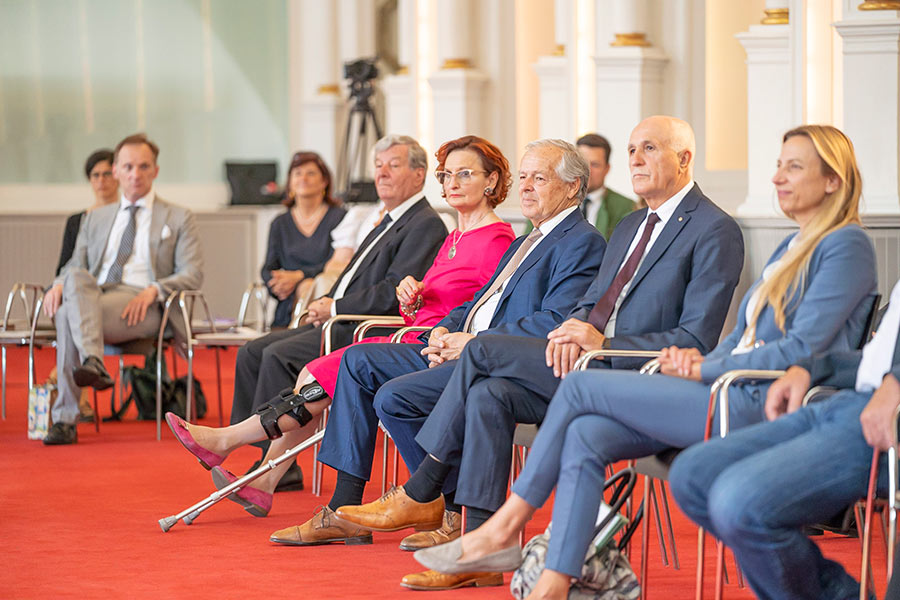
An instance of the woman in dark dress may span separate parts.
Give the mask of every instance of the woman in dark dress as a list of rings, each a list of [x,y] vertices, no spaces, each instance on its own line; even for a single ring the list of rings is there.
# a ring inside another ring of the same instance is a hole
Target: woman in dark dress
[[[261,271],[261,275],[272,296],[279,300],[272,327],[286,327],[290,322],[293,308],[302,282],[307,280],[311,282],[323,269],[333,251],[330,234],[343,218],[346,212],[331,195],[332,178],[330,171],[321,157],[316,152],[300,152],[294,154],[289,168],[285,204],[290,210],[275,218],[270,228],[267,256]]]
[[[86,210],[72,215],[66,221],[59,262],[56,271],[57,277],[72,255],[82,219],[86,212],[114,202],[118,200],[118,183],[113,174],[114,152],[108,149],[100,149],[91,154],[86,161],[84,168],[85,175],[91,185],[95,200],[92,206]]]

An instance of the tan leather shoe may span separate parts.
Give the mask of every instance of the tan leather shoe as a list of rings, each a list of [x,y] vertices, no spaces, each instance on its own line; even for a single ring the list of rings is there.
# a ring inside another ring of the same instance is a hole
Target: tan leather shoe
[[[438,529],[431,531],[425,531],[409,535],[402,540],[399,546],[401,550],[410,551],[414,551],[446,543],[460,537],[461,533],[461,514],[445,510],[444,513],[442,526]]]
[[[401,586],[415,590],[432,591],[447,590],[470,586],[481,587],[504,585],[503,574],[486,572],[457,574],[449,575],[430,570],[407,575],[402,578]]]
[[[334,512],[325,505],[314,517],[301,525],[288,527],[274,532],[270,537],[270,541],[281,544],[302,546],[319,545],[334,543],[343,543],[347,545],[356,545],[373,544],[373,538],[371,532],[337,518]]]
[[[369,530],[390,532],[413,526],[418,532],[437,529],[441,526],[444,509],[444,501],[442,496],[435,500],[427,503],[419,503],[406,496],[403,486],[394,487],[377,500],[360,506],[343,506],[338,508],[336,513],[339,518]]]

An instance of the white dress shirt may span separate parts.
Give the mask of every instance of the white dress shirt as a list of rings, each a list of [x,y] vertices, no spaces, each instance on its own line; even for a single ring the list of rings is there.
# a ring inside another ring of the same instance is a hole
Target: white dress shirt
[[[151,264],[150,253],[150,229],[155,191],[151,188],[147,195],[137,200],[135,204],[139,207],[136,214],[136,233],[131,254],[122,270],[121,283],[141,289],[148,287],[154,280]],[[107,243],[103,256],[102,265],[97,280],[101,284],[106,281],[107,276],[117,256],[122,237],[129,223],[131,214],[129,208],[132,204],[122,195],[120,199],[120,204]]]
[[[584,201],[585,209],[585,218],[591,225],[595,225],[599,211],[602,206],[606,191],[605,185],[587,195]]]
[[[505,288],[515,271],[503,282],[493,295],[478,308],[472,318],[471,325],[471,333],[475,334],[489,328]],[[521,266],[525,260],[562,220],[580,207],[574,206],[562,211],[555,216],[541,224],[538,228],[541,232],[541,236],[535,241],[522,258]]]
[[[331,232],[332,244],[333,249],[344,248],[351,248],[355,252],[361,244],[378,219],[379,212],[384,208],[384,204],[380,202],[375,204],[358,204],[348,208],[347,213],[341,221]]]
[[[415,203],[424,198],[421,192],[418,192],[387,213],[391,217],[391,221],[387,225],[372,241],[355,260],[349,269],[340,280],[333,296],[333,300],[336,301],[342,298],[360,265],[378,242],[394,225]],[[336,316],[336,302],[332,302],[331,307],[331,316]],[[367,236],[371,228],[366,233]]]
[[[872,392],[881,385],[883,377],[891,370],[895,346],[900,328],[900,281],[894,287],[890,297],[888,310],[884,316],[873,339],[865,345],[857,374],[855,388],[857,392],[864,393]]]
[[[644,259],[648,254],[669,220],[677,209],[681,202],[694,186],[695,182],[691,181],[654,211],[648,210],[647,214],[639,226],[617,272],[622,268],[637,246],[648,218],[651,213],[655,212],[660,219],[655,225],[643,255],[635,270],[635,276],[639,271]],[[631,282],[629,281],[624,286],[616,301],[615,306],[604,331],[604,335],[609,338],[614,337],[616,320],[618,311],[628,292]]]

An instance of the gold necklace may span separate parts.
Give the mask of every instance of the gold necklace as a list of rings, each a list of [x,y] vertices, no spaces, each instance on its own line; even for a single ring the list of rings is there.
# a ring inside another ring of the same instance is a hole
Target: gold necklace
[[[466,233],[474,229],[491,213],[487,211],[484,215],[464,232],[459,232],[459,236],[457,237],[455,232],[454,234],[452,243],[450,248],[448,252],[448,258],[452,260],[456,255],[456,248],[457,244]]]

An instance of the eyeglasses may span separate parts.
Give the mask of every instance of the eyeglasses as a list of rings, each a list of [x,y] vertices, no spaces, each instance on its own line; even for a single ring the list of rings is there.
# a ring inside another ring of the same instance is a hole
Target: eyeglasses
[[[438,181],[442,184],[450,183],[454,177],[461,184],[468,184],[471,180],[474,173],[487,173],[486,171],[467,169],[463,169],[454,173],[447,171],[436,171],[435,175]]]

